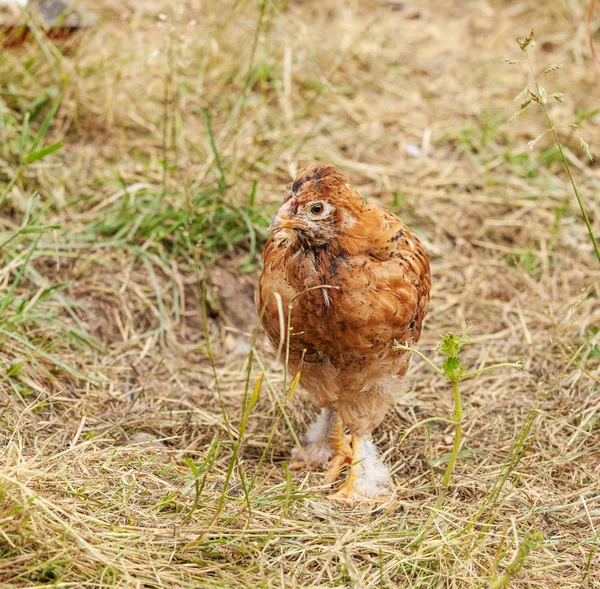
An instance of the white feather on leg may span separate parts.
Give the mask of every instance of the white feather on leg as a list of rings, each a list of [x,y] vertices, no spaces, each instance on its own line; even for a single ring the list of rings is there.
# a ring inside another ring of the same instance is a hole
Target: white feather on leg
[[[356,480],[354,484],[355,490],[362,496],[377,499],[388,494],[389,490],[390,476],[388,467],[380,460],[378,451],[374,443],[370,440],[366,440],[359,446],[359,450],[355,456],[357,463],[352,467],[355,471],[356,476]]]
[[[331,416],[331,411],[328,409],[322,409],[318,417],[309,427],[304,437],[302,448],[294,448],[292,455],[293,460],[297,462],[300,468],[300,463],[304,462],[308,466],[315,466],[324,468],[328,463],[334,453],[329,440],[329,432]]]
[[[338,490],[332,497],[335,500],[349,501],[353,503],[358,500],[366,500],[385,501],[389,496],[389,488],[390,476],[388,468],[379,458],[377,449],[369,436],[361,436],[354,434],[352,444],[353,460],[348,477]]]

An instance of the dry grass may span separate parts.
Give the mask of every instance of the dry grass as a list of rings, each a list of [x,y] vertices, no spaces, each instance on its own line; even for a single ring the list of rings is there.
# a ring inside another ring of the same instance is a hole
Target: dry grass
[[[105,0],[99,27],[65,58],[43,40],[0,56],[0,196],[6,192],[0,222],[2,248],[0,350],[0,586],[5,587],[513,587],[599,588],[600,474],[600,335],[600,270],[556,149],[545,136],[531,153],[526,145],[545,129],[542,114],[529,111],[509,125],[513,98],[527,81],[526,72],[505,65],[503,58],[520,58],[514,35],[536,28],[538,67],[565,62],[547,83],[550,91],[565,92],[566,104],[551,105],[558,125],[580,120],[580,132],[592,147],[600,146],[597,75],[588,53],[584,2],[417,2],[342,1],[186,2]],[[310,406],[297,395],[286,401],[281,369],[259,337],[251,377],[246,376],[253,313],[252,292],[264,230],[294,169],[312,159],[332,161],[349,173],[363,195],[397,211],[421,236],[433,263],[433,305],[418,349],[435,359],[440,334],[474,327],[463,359],[473,368],[525,358],[525,373],[501,369],[464,383],[464,441],[451,489],[440,504],[439,485],[452,443],[452,427],[439,422],[402,434],[421,419],[452,414],[452,388],[421,361],[412,365],[412,388],[376,435],[394,471],[395,499],[384,509],[330,505],[318,474],[289,474],[284,467],[295,438],[310,420]],[[597,233],[600,229],[600,167],[586,160],[568,129],[560,132]],[[63,147],[39,161],[20,166],[53,102],[63,95],[62,104],[36,149],[62,141]],[[214,353],[216,378],[208,360],[196,276],[205,267],[209,276],[207,329]],[[250,413],[242,414],[244,391],[252,392],[264,362],[266,373],[259,398]]]

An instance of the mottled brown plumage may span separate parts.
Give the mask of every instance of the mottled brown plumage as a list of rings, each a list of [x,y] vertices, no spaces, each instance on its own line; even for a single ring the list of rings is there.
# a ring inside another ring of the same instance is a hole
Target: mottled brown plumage
[[[301,171],[293,184],[289,186],[283,205],[272,225],[273,233],[263,251],[264,269],[260,278],[259,307],[264,308],[263,325],[272,344],[277,348],[286,334],[280,334],[280,317],[274,293],[280,294],[285,312],[292,299],[289,368],[291,374],[301,370],[300,382],[319,406],[326,409],[321,432],[329,432],[325,440],[319,439],[320,451],[329,442],[328,463],[345,461],[333,458],[339,453],[333,446],[339,446],[338,415],[356,439],[368,442],[370,431],[380,423],[401,385],[409,363],[408,354],[393,351],[394,340],[411,345],[418,341],[429,301],[430,273],[427,257],[419,241],[398,217],[376,206],[365,203],[340,171],[332,165],[314,165]],[[342,489],[341,496],[382,495],[382,489],[369,490],[373,485],[363,484],[351,473],[350,480]],[[309,446],[299,456],[296,467],[316,462],[326,465],[325,460],[313,460],[316,449]],[[357,449],[352,457],[346,450],[348,461],[357,458]],[[332,480],[341,465],[328,474]]]

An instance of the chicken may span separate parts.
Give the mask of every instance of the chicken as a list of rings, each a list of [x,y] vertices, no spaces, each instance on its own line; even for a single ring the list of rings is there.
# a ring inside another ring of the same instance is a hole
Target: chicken
[[[338,500],[384,500],[389,494],[389,471],[380,458],[372,439],[372,432],[381,422],[403,386],[403,378],[409,366],[410,354],[392,350],[395,340],[411,345],[418,341],[430,297],[430,268],[424,249],[415,235],[392,213],[365,202],[340,171],[332,164],[316,164],[301,170],[288,190],[283,203],[270,228],[273,234],[263,249],[264,268],[260,278],[257,302],[260,311],[264,310],[262,324],[272,345],[278,347],[289,338],[280,329],[287,329],[287,309],[291,302],[288,367],[291,374],[300,373],[300,383],[321,410],[319,417],[308,429],[301,448],[296,450],[291,468],[325,468],[327,482],[334,483],[346,465],[350,465],[347,479],[333,496]],[[282,323],[275,293],[281,296],[285,317]]]

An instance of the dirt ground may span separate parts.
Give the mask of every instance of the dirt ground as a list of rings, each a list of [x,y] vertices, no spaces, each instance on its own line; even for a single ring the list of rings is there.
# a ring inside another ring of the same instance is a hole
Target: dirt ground
[[[600,588],[600,267],[564,165],[539,103],[509,122],[535,85],[525,63],[513,66],[504,60],[527,60],[514,38],[534,31],[533,68],[548,96],[547,107],[596,234],[600,236],[600,166],[586,155],[579,138],[600,154],[600,74],[589,49],[585,0],[404,2],[366,0],[105,1],[86,5],[98,15],[98,25],[81,37],[54,45],[37,28],[24,46],[0,53],[0,587],[142,588],[240,587]],[[464,439],[450,488],[444,496],[440,483],[454,439],[454,425],[429,419],[452,417],[452,386],[416,356],[410,370],[410,388],[374,435],[393,473],[394,494],[389,504],[348,507],[334,504],[320,474],[287,471],[292,448],[315,413],[304,393],[284,388],[284,373],[257,327],[253,299],[267,227],[298,167],[316,160],[336,163],[365,198],[397,213],[421,238],[432,265],[432,305],[417,349],[439,365],[441,335],[472,330],[461,359],[472,369],[524,359],[523,371],[502,367],[462,383]],[[600,37],[599,13],[590,24],[593,37]]]

